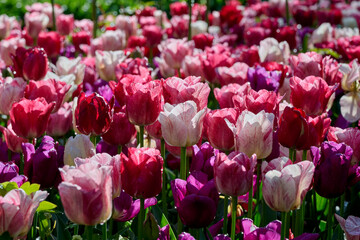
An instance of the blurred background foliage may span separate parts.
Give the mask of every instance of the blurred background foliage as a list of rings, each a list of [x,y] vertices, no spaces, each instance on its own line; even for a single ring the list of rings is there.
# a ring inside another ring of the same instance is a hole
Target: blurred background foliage
[[[169,5],[175,0],[151,0],[153,1],[145,0],[97,0],[98,11],[98,15],[103,14],[111,14],[118,15],[119,13],[128,14],[133,14],[135,10],[141,8],[145,6],[154,6],[169,13]],[[91,0],[55,0],[55,4],[61,5],[64,9],[64,14],[74,14],[76,19],[82,19],[86,18],[91,19]],[[50,2],[50,0],[4,0],[0,0],[0,14],[6,14],[9,16],[15,16],[22,19],[26,11],[26,6],[32,4],[36,2]],[[224,3],[224,0],[210,0],[210,9],[214,10],[215,9],[219,10]],[[194,2],[202,3],[205,4],[205,0],[195,0]]]

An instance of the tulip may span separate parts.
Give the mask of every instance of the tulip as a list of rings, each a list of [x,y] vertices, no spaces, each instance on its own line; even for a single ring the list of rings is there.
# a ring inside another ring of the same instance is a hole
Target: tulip
[[[217,101],[218,101],[221,108],[232,108],[234,107],[233,100],[233,96],[236,95],[244,95],[248,94],[251,88],[249,83],[246,83],[242,85],[236,84],[231,84],[223,86],[221,89],[217,88],[214,89],[214,94]]]
[[[56,64],[57,72],[56,70],[57,75],[62,76],[72,74],[76,76],[75,84],[80,84],[84,79],[85,75],[86,65],[80,61],[83,60],[79,57],[78,57],[74,59],[70,59],[66,57],[60,56],[57,61]]]
[[[224,86],[232,83],[236,83],[242,85],[246,83],[248,78],[247,75],[249,67],[246,63],[237,62],[230,67],[218,67],[216,70],[219,80],[221,86]]]
[[[26,44],[26,43],[25,39],[19,37],[16,37],[8,39],[3,39],[0,43],[0,56],[7,66],[9,66],[13,65],[12,55],[15,55],[16,51],[17,48],[20,47],[24,48]]]
[[[62,39],[60,35],[56,32],[41,32],[38,36],[38,46],[44,49],[47,55],[51,58],[57,57],[60,53],[62,45]]]
[[[78,157],[81,158],[89,158],[95,155],[96,153],[95,147],[93,143],[90,140],[89,136],[81,134],[79,134],[74,137],[69,137],[65,145],[64,154],[64,164],[66,165],[75,166],[74,159]]]
[[[115,112],[113,116],[113,120],[110,125],[110,127],[108,131],[102,135],[103,140],[107,143],[111,145],[119,146],[123,146],[127,144],[133,140],[136,135],[136,130],[134,125],[130,123],[127,116],[126,117],[125,109],[121,109],[115,108]]]
[[[104,98],[95,93],[85,97],[85,92],[81,92],[77,105],[75,109],[75,123],[78,130],[82,133],[87,135],[90,134],[100,135],[107,132],[110,126],[112,120],[114,99],[113,97],[109,104]]]
[[[355,216],[348,216],[348,218],[346,220],[338,215],[336,214],[335,213],[335,217],[339,223],[341,228],[345,233],[346,239],[349,240],[359,240],[360,238],[360,230],[359,232],[360,226],[360,218]]]
[[[113,200],[114,208],[112,218],[116,220],[121,222],[125,222],[130,220],[136,217],[140,211],[140,199],[134,200],[133,201],[132,197],[123,191],[122,190],[120,196],[116,198]],[[151,206],[153,206],[157,204],[157,202],[156,198],[148,198],[150,199],[145,199],[144,203],[144,207],[145,209]]]
[[[10,116],[11,124],[15,133],[19,136],[24,138],[31,139],[39,137],[45,132],[50,115],[55,105],[54,101],[53,103],[48,104],[44,98],[37,98],[33,100],[24,99],[18,102],[13,104],[10,112]]]
[[[15,163],[6,163],[0,162],[0,183],[7,182],[15,182],[18,186],[19,187],[28,180],[26,176],[17,174],[19,173],[19,169]]]
[[[237,110],[230,108],[224,108],[217,110],[213,110],[206,114],[204,121],[204,123],[206,126],[206,131],[207,137],[209,141],[212,146],[221,150],[229,151],[234,148],[234,137],[232,131],[228,127],[225,119],[227,119],[230,123],[235,124],[238,116]]]
[[[39,146],[35,151],[35,145],[28,143],[23,143],[22,146],[24,157],[24,173],[29,179],[30,183],[36,183],[40,184],[41,188],[49,188],[58,185],[61,181],[60,173],[58,169],[64,165],[63,161],[64,153],[64,147],[55,142],[54,139],[46,135]]]
[[[128,148],[128,156],[121,152],[121,176],[122,186],[125,192],[129,194],[130,196],[138,198],[149,198],[154,197],[160,193],[162,186],[162,182],[163,160],[158,150],[150,148]]]
[[[322,57],[323,56],[318,53],[314,52],[308,52],[306,53],[299,53],[299,55],[295,56],[296,55],[291,56],[289,60],[290,65],[292,68],[295,76],[299,78],[303,79],[309,76],[321,77],[321,65]]]
[[[40,80],[44,78],[48,70],[48,61],[46,53],[43,48],[41,48],[36,47],[31,49],[27,50],[27,56],[23,61],[23,65],[22,69],[23,75],[26,80],[36,80],[34,81]]]
[[[69,131],[72,129],[72,103],[65,102],[59,109],[57,112],[53,113],[50,115],[46,131],[47,134],[53,137],[58,137],[63,136]]]
[[[275,62],[282,63],[280,62],[287,64],[291,53],[290,50],[289,44],[287,42],[283,42],[279,43],[278,41],[273,38],[266,38],[260,42],[259,53],[260,61],[263,62]]]
[[[206,33],[199,33],[201,34],[194,35],[192,38],[195,44],[195,48],[201,49],[204,50],[206,46],[207,47],[211,47],[213,43],[214,38],[215,37],[210,34]]]
[[[0,236],[6,232],[14,239],[25,238],[32,225],[34,216],[37,209],[40,203],[45,200],[48,195],[47,191],[37,191],[29,196],[21,189],[14,189],[9,192],[3,197],[0,197],[0,212],[2,213],[2,217],[0,219]]]
[[[255,68],[249,68],[247,74],[247,78],[252,88],[253,89],[257,91],[264,89],[271,91],[276,91],[279,89],[281,76],[281,72],[277,71],[268,71],[264,68],[259,66]]]
[[[320,148],[312,147],[311,150],[311,155],[313,160],[316,167],[314,177],[314,188],[317,193],[321,196],[328,198],[335,198],[340,196],[344,193],[348,186],[349,173],[351,166],[351,159],[353,151],[350,147],[342,143],[337,144],[337,143],[329,141],[330,142],[323,142]]]
[[[263,172],[264,173],[263,188],[263,196],[265,201],[270,208],[276,211],[288,212],[295,209],[299,208],[306,194],[310,187],[314,173],[315,168],[313,163],[309,161],[303,161],[296,164],[292,164],[286,166],[280,170],[281,165],[276,169]],[[275,161],[275,163],[282,163],[275,159],[270,162]],[[263,162],[263,166],[268,163]],[[266,169],[266,167],[262,166],[262,169]]]
[[[82,44],[89,45],[90,45],[90,41],[91,37],[90,33],[86,31],[80,31],[80,32],[72,34],[72,41],[74,45],[76,50],[79,51]]]
[[[56,21],[56,28],[59,33],[64,36],[68,35],[73,31],[74,25],[74,17],[71,13],[71,15],[60,14],[62,15],[57,16]]]
[[[123,51],[96,51],[96,69],[98,73],[102,79],[107,81],[114,80],[116,79],[115,70],[116,65],[117,65],[125,60],[126,56]]]
[[[168,144],[172,146],[183,147],[188,147],[193,145],[197,143],[201,137],[203,121],[205,110],[197,111],[196,103],[192,101],[186,101],[186,102],[175,105],[174,106],[167,103],[164,106],[164,112],[160,112],[159,120],[164,139]]]
[[[235,150],[243,152],[249,156],[256,154],[258,159],[263,159],[270,155],[272,150],[273,138],[273,130],[274,114],[266,112],[262,110],[257,114],[244,110],[238,118],[235,126],[231,123],[227,121],[228,126],[233,132],[235,139]]]
[[[154,123],[157,119],[161,110],[161,106],[162,90],[161,85],[159,81],[152,81],[145,84],[137,83],[131,84],[125,89],[127,94],[126,103],[126,111],[130,122],[136,125],[142,126],[147,125]]]
[[[234,196],[234,197],[243,195],[250,191],[253,181],[253,175],[254,169],[257,163],[256,159],[256,155],[254,155],[250,158],[243,153],[235,152],[231,152],[228,156],[224,153],[220,153],[216,155],[216,159],[214,165],[214,178],[215,184],[218,190],[223,194],[229,196]]]
[[[192,146],[192,151],[193,151],[191,164],[190,168],[190,172],[200,171],[207,174],[208,175],[208,179],[212,179],[214,174],[214,172],[213,168],[216,157],[220,150],[214,149],[208,142],[204,142],[200,147],[196,145]]]
[[[194,77],[190,76],[183,80],[179,78],[175,77],[168,78],[163,84],[164,92],[164,97],[165,101],[171,104],[175,104],[182,103],[189,100],[194,101],[196,104],[198,109],[202,109],[206,107],[208,103],[208,98],[210,91],[210,87],[205,83],[201,83],[201,77]]]
[[[116,18],[116,27],[119,29],[124,31],[125,32],[127,37],[129,37],[133,35],[136,35],[137,29],[138,21],[136,16],[132,16],[118,15]]]
[[[159,45],[159,49],[162,54],[165,61],[167,65],[168,65],[172,68],[178,70],[181,66],[181,64],[186,55],[191,55],[194,45],[193,47],[193,42],[188,42],[187,43],[185,39],[169,39],[165,41],[164,41]]]
[[[161,42],[163,35],[159,26],[154,25],[150,25],[148,26],[144,26],[143,31],[143,35],[146,39],[147,40],[147,44],[151,47],[153,47],[157,45]]]
[[[106,153],[100,153],[88,158],[80,158],[78,157],[74,159],[74,162],[77,168],[78,167],[89,162],[92,163],[97,163],[99,168],[102,166],[111,166],[113,170],[111,175],[112,179],[112,187],[113,191],[112,194],[113,198],[120,196],[121,188],[121,184],[120,169],[121,171],[120,155],[117,155],[113,157]]]
[[[175,207],[177,208],[181,222],[191,228],[200,228],[208,226],[212,221],[215,217],[216,213],[216,208],[218,200],[218,194],[213,180],[207,182],[207,175],[201,172],[194,172],[186,180],[176,179],[171,182],[171,187],[173,194]]]
[[[5,115],[9,115],[9,112],[13,103],[19,101],[24,95],[24,91],[26,86],[26,82],[23,79],[19,78],[14,78],[7,77],[9,78],[6,78],[2,81],[0,81],[0,113]]]
[[[30,80],[28,85],[26,86],[25,91],[25,98],[32,100],[35,100],[36,98],[43,97],[48,104],[54,102],[56,103],[54,108],[53,111],[54,112],[58,111],[64,100],[65,95],[69,90],[71,86],[65,83],[66,82],[57,81],[54,79],[50,79],[48,80],[44,80],[36,81]]]
[[[264,89],[258,91],[250,90],[249,92],[245,97],[245,103],[246,109],[256,114],[263,110],[268,113],[272,113],[277,116],[278,112],[279,102],[281,101],[282,97],[279,96],[279,95],[272,91],[268,91]],[[233,102],[235,106],[236,108],[237,106],[236,99],[238,99],[237,95],[236,97],[233,98]],[[238,108],[241,109],[241,107]]]
[[[309,115],[319,115],[327,111],[327,109],[331,109],[333,98],[332,96],[336,89],[338,85],[330,86],[321,78],[309,76],[302,80],[297,77],[291,78],[290,82],[291,92],[290,99],[293,106],[297,108],[301,108]]]
[[[77,224],[92,226],[98,224],[106,222],[111,217],[112,211],[112,167],[108,166],[103,166],[99,167],[97,163],[85,163],[76,168],[67,166],[60,169],[62,179],[63,179],[58,188],[64,210],[68,219]]]
[[[22,152],[22,148],[21,146],[23,142],[28,142],[28,140],[24,138],[18,136],[14,131],[10,123],[7,127],[7,128],[0,126],[0,130],[2,133],[5,139],[8,149],[12,151],[17,153],[21,153]]]
[[[181,70],[183,71],[183,75],[187,77],[192,76],[200,77],[203,75],[201,67],[201,64],[200,55],[190,56],[189,55],[185,57],[182,63],[182,65]]]
[[[25,25],[28,32],[31,37],[31,38],[36,39],[41,31],[44,30],[49,22],[49,17],[42,13],[37,12],[34,12],[30,13],[26,13],[25,16]]]
[[[99,40],[100,40],[102,44],[102,49],[100,50],[109,51],[115,51],[123,49],[126,47],[126,34],[122,31],[118,30],[114,30],[116,31],[107,31],[100,36]]]
[[[349,128],[343,129],[336,127],[330,127],[328,132],[327,139],[334,142],[339,143],[344,143],[349,146],[353,149],[353,153],[351,163],[352,165],[356,165],[359,163],[360,159],[360,154],[358,146],[360,143],[360,130],[356,128]]]

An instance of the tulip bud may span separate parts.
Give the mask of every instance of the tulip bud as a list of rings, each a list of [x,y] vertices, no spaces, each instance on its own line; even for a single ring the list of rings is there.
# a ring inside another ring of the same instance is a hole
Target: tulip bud
[[[25,79],[30,80],[36,80],[34,81],[40,80],[44,78],[48,70],[48,61],[46,53],[43,48],[40,48],[36,47],[26,51],[28,51],[28,54],[23,63],[23,75]]]

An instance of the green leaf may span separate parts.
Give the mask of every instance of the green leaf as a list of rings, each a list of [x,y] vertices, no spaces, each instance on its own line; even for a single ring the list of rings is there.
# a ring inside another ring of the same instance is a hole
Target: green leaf
[[[64,213],[56,213],[52,214],[52,216],[55,221],[56,231],[56,239],[59,240],[66,240],[71,239],[71,235],[69,231],[66,228],[68,221]]]
[[[144,236],[145,240],[154,240],[158,239],[159,235],[159,230],[158,223],[152,213],[149,211],[147,214],[147,216],[144,225]]]
[[[152,212],[156,218],[159,223],[160,221],[160,227],[165,227],[163,226],[169,225],[169,230],[170,238],[171,240],[175,240],[177,239],[170,224],[164,214],[163,214],[161,209],[156,205],[151,207],[152,211]]]
[[[1,196],[5,196],[8,192],[14,189],[18,189],[18,187],[17,183],[13,182],[4,182],[0,184],[0,194]]]
[[[316,52],[323,55],[329,55],[337,59],[340,58],[340,54],[331,49],[323,48],[313,48],[309,50],[315,52]]]
[[[37,212],[44,211],[48,211],[49,213],[49,210],[55,209],[57,206],[54,204],[50,202],[46,201],[42,201],[39,205],[38,209],[37,207]]]
[[[326,198],[322,197],[316,193],[316,208],[318,212],[320,212],[324,211],[328,202],[328,200]]]
[[[322,220],[321,219],[319,226],[319,228],[321,232],[325,231],[326,227],[326,221]]]
[[[38,184],[30,184],[30,182],[25,182],[20,188],[24,190],[25,191],[27,195],[31,195],[30,194],[35,192],[39,190],[40,189],[40,185]]]

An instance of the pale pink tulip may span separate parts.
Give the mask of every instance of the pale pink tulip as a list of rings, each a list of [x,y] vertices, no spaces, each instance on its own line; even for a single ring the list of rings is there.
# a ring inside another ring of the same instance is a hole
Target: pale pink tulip
[[[227,85],[231,83],[236,83],[241,85],[246,83],[247,81],[247,74],[249,67],[246,63],[238,62],[236,63],[230,67],[218,67],[216,70],[221,87],[222,86]]]
[[[13,62],[11,58],[11,55],[15,55],[16,53],[16,49],[19,47],[25,47],[26,43],[25,39],[18,37],[13,37],[15,38],[5,39],[0,42],[0,58],[5,62],[6,66],[10,66],[14,63]]]
[[[276,39],[272,38],[266,38],[260,42],[259,53],[259,55],[261,62],[275,62],[282,63],[280,62],[287,64],[290,56],[290,48],[288,43],[287,42],[283,42],[279,43]]]
[[[233,108],[234,106],[233,101],[233,97],[236,95],[241,95],[239,96],[247,95],[251,89],[250,83],[246,83],[242,85],[241,85],[234,83],[232,84],[226,85],[221,88],[222,89],[216,88],[214,90],[214,94],[217,101],[218,101],[221,108]]]
[[[61,175],[63,180],[58,187],[59,192],[66,216],[74,223],[84,225],[94,225],[106,222],[111,217],[112,211],[112,178],[111,176],[113,168],[109,166],[100,166],[96,163],[87,163],[80,165],[78,168],[66,166],[60,169]]]
[[[164,111],[160,112],[159,119],[164,140],[171,146],[182,147],[188,147],[193,145],[197,143],[201,137],[203,125],[203,119],[205,115],[205,108],[198,112],[195,102],[191,101],[187,101],[176,105],[171,105],[167,103],[164,106]]]
[[[74,159],[78,157],[81,158],[88,158],[94,156],[96,153],[95,147],[93,143],[90,140],[89,136],[81,134],[79,134],[74,137],[70,137],[67,141],[65,145],[64,156],[64,164],[67,165],[74,166]]]
[[[349,240],[360,240],[360,218],[355,216],[348,216],[348,218],[346,220],[340,216],[336,214],[335,213],[335,218],[336,218],[340,225],[340,226],[345,233],[346,239]]]
[[[165,61],[168,65],[174,69],[179,69],[181,66],[182,62],[187,55],[191,55],[192,52],[194,47],[194,43],[193,41],[187,42],[186,39],[172,39],[172,38],[165,41],[164,41],[159,45],[159,49]]]
[[[21,78],[15,78],[7,77],[7,78],[0,80],[0,113],[3,114],[8,115],[13,103],[19,101],[24,95],[24,91],[26,86],[26,82]]]
[[[32,38],[37,39],[38,36],[40,32],[44,30],[49,22],[49,18],[46,14],[37,12],[33,12],[31,13],[26,13],[25,16],[25,25],[27,30],[29,34]]]
[[[96,51],[96,69],[101,78],[106,81],[114,80],[116,79],[115,68],[117,65],[126,59],[126,54],[122,51]]]
[[[75,78],[75,83],[78,84],[82,83],[85,73],[85,64],[81,63],[81,58],[79,57],[74,59],[70,59],[66,57],[62,56],[60,56],[56,64],[56,71],[57,75],[62,76],[68,75],[71,74],[75,75],[76,79]]]
[[[100,36],[102,42],[103,48],[102,50],[109,51],[114,51],[124,49],[126,46],[126,36],[124,32],[119,30],[115,30],[117,31],[107,31],[103,34]]]

